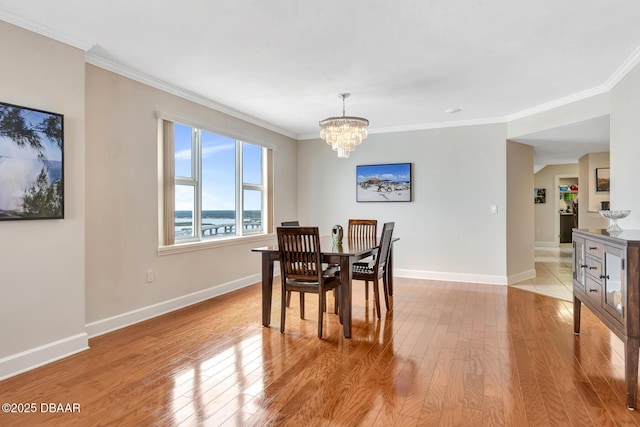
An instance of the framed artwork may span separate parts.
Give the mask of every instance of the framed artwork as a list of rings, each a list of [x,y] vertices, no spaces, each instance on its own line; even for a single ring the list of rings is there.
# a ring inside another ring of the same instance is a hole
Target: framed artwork
[[[534,203],[537,204],[542,204],[546,203],[546,189],[544,188],[534,188]]]
[[[356,166],[356,202],[408,202],[412,201],[412,167],[411,163],[398,163],[396,164],[360,165]]]
[[[610,192],[610,168],[595,168],[596,177],[595,175],[596,185],[596,192]]]
[[[45,111],[0,102],[0,220],[43,219],[60,219],[64,217],[63,128],[63,115]]]

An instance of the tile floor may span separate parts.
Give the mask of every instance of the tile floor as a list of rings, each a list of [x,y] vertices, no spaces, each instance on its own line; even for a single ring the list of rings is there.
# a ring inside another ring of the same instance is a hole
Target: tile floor
[[[573,301],[572,284],[572,243],[567,243],[555,248],[551,247],[535,247],[535,260],[536,278],[523,281],[510,286],[554,297],[568,301]]]

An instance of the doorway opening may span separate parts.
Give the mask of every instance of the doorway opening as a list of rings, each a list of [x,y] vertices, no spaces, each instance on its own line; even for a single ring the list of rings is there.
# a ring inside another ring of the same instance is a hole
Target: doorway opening
[[[556,242],[558,245],[564,243],[571,243],[572,239],[572,229],[578,227],[578,190],[579,186],[578,177],[573,175],[555,175],[555,185],[554,189],[555,195],[555,212],[557,212],[557,219],[555,222],[555,230]]]

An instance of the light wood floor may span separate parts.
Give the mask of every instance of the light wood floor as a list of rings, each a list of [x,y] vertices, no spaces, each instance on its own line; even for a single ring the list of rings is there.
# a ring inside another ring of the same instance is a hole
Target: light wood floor
[[[591,426],[640,425],[640,413],[626,409],[623,376],[623,345],[584,307],[581,336],[572,334],[572,303],[519,289],[499,286],[438,282],[397,278],[393,309],[380,321],[375,320],[372,304],[365,304],[362,282],[355,282],[353,339],[342,338],[337,317],[330,312],[325,319],[325,340],[317,339],[314,295],[307,296],[307,320],[299,321],[297,299],[293,297],[284,335],[279,332],[279,300],[275,299],[270,329],[260,325],[260,287],[254,286],[91,340],[89,351],[0,382],[0,403],[60,403],[80,403],[81,413],[0,414],[0,426],[192,426],[205,425],[242,426],[284,425],[291,426],[479,426],[500,425],[523,426]]]

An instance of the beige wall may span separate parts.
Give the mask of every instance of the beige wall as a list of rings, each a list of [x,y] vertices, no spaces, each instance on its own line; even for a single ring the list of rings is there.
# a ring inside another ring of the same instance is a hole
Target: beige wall
[[[631,213],[629,217],[618,222],[623,229],[630,228],[640,229],[640,194],[638,187],[640,180],[640,121],[638,117],[640,110],[640,64],[633,69],[611,90],[611,142],[610,146],[611,158],[611,209],[630,209]]]
[[[86,65],[86,93],[87,146],[86,155],[87,208],[86,259],[86,318],[91,335],[141,319],[139,315],[132,315],[137,310],[147,310],[146,315],[153,315],[176,307],[168,301],[178,300],[181,305],[218,294],[259,280],[259,255],[251,253],[250,248],[270,243],[273,239],[268,237],[258,241],[231,244],[221,247],[178,254],[158,256],[158,125],[157,112],[183,118],[249,141],[265,143],[275,147],[275,220],[290,218],[296,215],[296,195],[295,191],[297,146],[294,140],[94,66]],[[147,283],[146,272],[149,268],[155,271],[155,282]],[[151,309],[160,304],[160,310]]]
[[[571,177],[575,177],[578,182],[580,189],[581,183],[578,177],[578,163],[574,164],[548,165],[534,175],[534,188],[542,188],[546,189],[546,203],[542,204],[534,204],[535,220],[535,243],[539,246],[558,246],[559,221],[558,206],[557,202],[559,195],[556,185],[556,176]]]
[[[598,212],[601,206],[601,201],[609,200],[610,196],[609,192],[605,193],[596,192],[595,177],[595,168],[609,167],[610,163],[610,154],[607,152],[603,153],[591,153],[584,156],[579,159],[579,181],[586,184],[580,186],[579,193],[579,228],[607,228],[607,220],[600,216]]]
[[[507,140],[506,152],[507,162],[507,256],[507,269],[508,283],[514,283],[535,277],[534,248],[534,215],[532,191],[533,187],[533,173],[534,152],[533,147]]]
[[[84,172],[85,141],[84,136],[84,52],[79,50],[0,21],[0,95],[0,101],[64,114],[64,177],[65,219],[59,220],[0,221],[0,345],[0,378],[87,348],[87,341],[84,326],[85,191]]]
[[[401,239],[396,245],[395,274],[413,277],[506,284],[506,134],[506,125],[500,124],[370,135],[351,155],[350,159],[338,159],[335,154],[321,139],[301,141],[299,148],[298,193],[300,220],[318,225],[326,232],[335,224],[346,225],[349,218],[375,218],[380,222],[392,221],[396,223],[394,235]],[[356,165],[409,162],[413,164],[413,203],[359,203],[355,202],[356,180]],[[498,213],[491,213],[491,205],[497,205]]]

